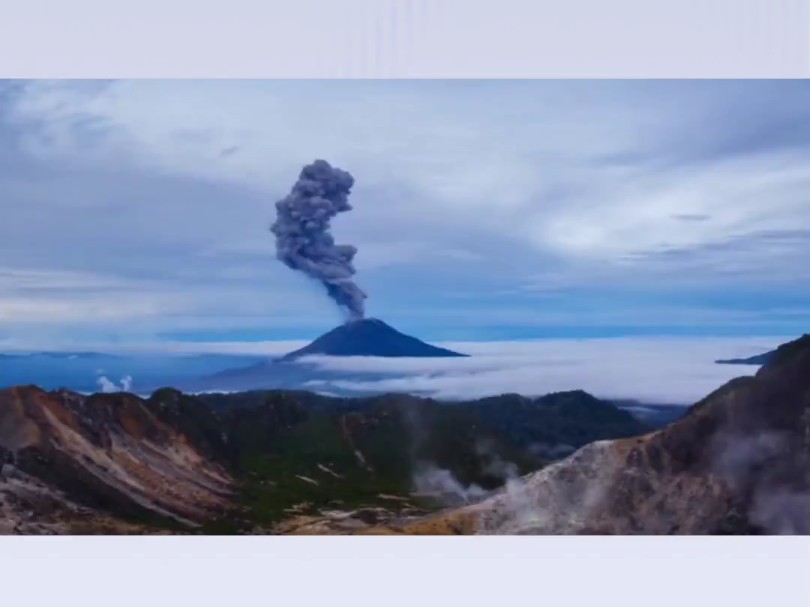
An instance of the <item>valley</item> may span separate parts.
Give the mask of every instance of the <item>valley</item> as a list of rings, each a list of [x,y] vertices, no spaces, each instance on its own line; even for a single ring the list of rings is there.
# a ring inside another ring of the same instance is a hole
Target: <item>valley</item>
[[[500,487],[508,479],[529,472],[590,441],[642,433],[648,428],[624,411],[584,393],[557,394],[533,400],[509,395],[487,400],[447,404],[405,395],[389,395],[360,399],[331,398],[305,392],[269,391],[191,396],[170,388],[158,390],[145,400],[125,392],[84,396],[64,390],[48,392],[29,385],[0,391],[0,451],[5,459],[0,490],[4,504],[16,504],[49,530],[87,530],[78,513],[87,512],[142,526],[142,530],[225,533],[272,532],[276,525],[291,517],[317,514],[324,510],[344,512],[359,509],[365,518],[418,515],[467,502]],[[48,493],[48,500],[31,497]]]
[[[755,376],[734,379],[658,430],[618,407],[580,390],[532,397],[509,394],[474,400],[445,402],[403,394],[348,398],[286,390],[190,395],[171,388],[158,389],[146,399],[124,392],[83,395],[66,390],[47,391],[31,385],[0,390],[0,530],[4,533],[366,534],[569,533],[632,534],[807,533],[810,489],[810,335],[781,346]]]

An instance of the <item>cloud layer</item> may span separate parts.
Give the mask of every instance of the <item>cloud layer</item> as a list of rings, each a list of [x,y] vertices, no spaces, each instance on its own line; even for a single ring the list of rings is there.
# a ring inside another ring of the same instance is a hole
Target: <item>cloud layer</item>
[[[649,404],[692,404],[734,377],[755,373],[757,367],[714,364],[715,360],[728,357],[744,357],[770,350],[781,343],[779,338],[697,339],[632,338],[475,343],[447,343],[443,345],[471,354],[470,358],[452,359],[404,359],[357,357],[346,358],[314,356],[300,362],[340,375],[364,374],[361,380],[330,379],[310,381],[309,388],[328,391],[336,388],[362,392],[400,392],[419,393],[445,399],[475,398],[505,393],[540,395],[552,392],[581,389],[606,399],[634,400]]]
[[[810,84],[803,82],[554,82],[485,82],[39,81],[4,83],[0,89],[0,185],[4,193],[4,220],[0,226],[0,330],[13,339],[73,340],[262,339],[311,338],[341,320],[313,286],[275,263],[268,229],[276,200],[285,194],[303,164],[321,156],[356,175],[352,217],[335,221],[336,239],[358,244],[357,269],[369,296],[369,311],[402,329],[436,339],[496,338],[634,333],[796,334],[808,326],[810,234],[801,219],[810,215],[810,119]]]

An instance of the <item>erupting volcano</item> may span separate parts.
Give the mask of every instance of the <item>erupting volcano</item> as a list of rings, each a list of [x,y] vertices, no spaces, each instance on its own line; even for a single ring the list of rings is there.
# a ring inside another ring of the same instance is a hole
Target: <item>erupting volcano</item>
[[[353,245],[336,245],[330,231],[330,220],[339,213],[351,210],[348,198],[355,179],[347,172],[332,166],[324,160],[316,160],[303,168],[290,193],[276,204],[277,218],[270,231],[276,236],[277,257],[289,267],[321,282],[332,299],[348,313],[348,321],[318,338],[307,346],[284,356],[281,361],[289,361],[308,355],[406,357],[456,357],[465,355],[431,345],[399,332],[379,319],[364,319],[366,293],[351,279],[356,271],[352,262],[358,250]]]

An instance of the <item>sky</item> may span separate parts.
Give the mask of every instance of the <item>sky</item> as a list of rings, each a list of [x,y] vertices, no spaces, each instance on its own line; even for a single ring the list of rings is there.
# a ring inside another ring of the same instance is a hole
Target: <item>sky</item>
[[[3,215],[0,225],[0,349],[91,347],[111,349],[137,344],[243,343],[310,339],[340,323],[343,317],[319,285],[277,262],[270,225],[275,219],[274,203],[288,193],[302,166],[320,157],[355,176],[351,211],[333,220],[336,242],[357,245],[357,281],[368,294],[367,313],[426,340],[463,342],[524,339],[796,336],[810,329],[810,85],[804,81],[132,81],[7,81],[0,83],[0,187]]]

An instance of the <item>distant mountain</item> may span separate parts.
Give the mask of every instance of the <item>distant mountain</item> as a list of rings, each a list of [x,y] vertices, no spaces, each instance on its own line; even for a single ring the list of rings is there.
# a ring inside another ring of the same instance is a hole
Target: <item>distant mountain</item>
[[[403,334],[379,319],[370,318],[352,321],[338,327],[321,336],[308,345],[282,356],[280,361],[291,361],[307,355],[398,357],[461,357],[466,355],[428,344],[414,337]]]
[[[610,437],[629,436],[641,434],[652,428],[631,414],[608,402],[581,390],[550,393],[539,397],[527,397],[516,394],[507,394],[463,402],[458,405],[478,417],[484,425],[496,429],[518,445],[545,454],[557,453],[556,460],[560,453],[565,455],[585,444]]]
[[[400,332],[378,319],[362,319],[344,324],[322,335],[306,346],[275,359],[264,359],[245,366],[226,368],[199,378],[172,384],[188,392],[215,391],[241,391],[261,389],[311,389],[318,384],[331,394],[342,396],[357,396],[358,392],[332,384],[349,381],[377,381],[388,377],[393,378],[399,376],[394,371],[390,373],[330,370],[306,361],[306,356],[319,355],[338,357],[360,356],[393,358],[406,357],[423,358],[454,357],[459,358],[467,355],[429,344]]]
[[[774,356],[776,351],[775,350],[745,358],[723,359],[715,361],[718,364],[747,365],[755,365],[760,366],[768,363]]]

